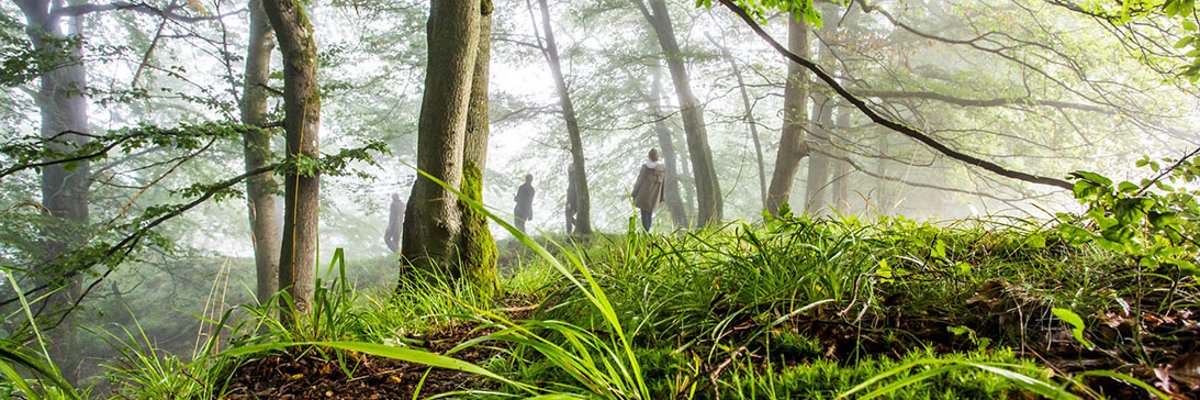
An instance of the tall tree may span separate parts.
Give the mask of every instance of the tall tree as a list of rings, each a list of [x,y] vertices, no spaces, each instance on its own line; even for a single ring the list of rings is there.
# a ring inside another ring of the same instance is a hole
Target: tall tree
[[[484,0],[481,6],[481,14],[478,47],[472,79],[470,101],[465,139],[463,180],[462,190],[465,195],[478,203],[482,203],[483,173],[486,166],[486,154],[490,130],[489,100],[488,96],[490,67],[490,38],[492,29],[491,6],[490,0]],[[497,252],[494,240],[489,229],[487,215],[464,201],[460,200],[459,206],[463,213],[464,231],[460,246],[467,256],[460,260],[460,274],[485,293],[493,293],[497,288]]]
[[[804,209],[806,213],[814,216],[819,215],[827,209],[826,199],[828,191],[830,168],[830,159],[827,155],[817,151],[812,151],[808,158],[808,163]],[[811,96],[813,101],[811,114],[815,117],[810,125],[808,145],[810,149],[820,149],[825,152],[829,150],[829,134],[828,130],[832,124],[833,101],[827,96],[816,91]]]
[[[246,179],[249,217],[254,248],[257,277],[256,295],[259,302],[264,303],[279,290],[280,228],[275,206],[277,183],[272,174],[259,174]],[[246,61],[244,90],[240,103],[241,118],[244,125],[263,126],[267,124],[268,102],[268,89],[271,54],[274,48],[274,36],[261,0],[250,0],[248,5],[249,15],[249,29]],[[246,171],[252,171],[270,165],[272,158],[270,135],[267,130],[259,131],[249,131],[244,134],[244,158]]]
[[[831,172],[833,181],[831,185],[832,199],[831,206],[838,211],[845,213],[850,211],[849,195],[850,179],[850,165],[844,160],[846,153],[840,145],[834,143],[835,135],[831,134],[829,150],[833,156],[830,161],[833,166]],[[850,130],[851,113],[855,111],[839,103],[837,110],[837,116],[833,129],[841,135],[845,135]]]
[[[65,12],[60,2],[47,0],[16,0],[26,19],[26,33],[38,55],[40,83],[36,98],[41,120],[40,133],[48,142],[51,150],[64,153],[75,151],[88,143],[89,126],[86,70],[83,57],[83,21],[81,15]],[[84,238],[82,228],[89,221],[88,194],[91,181],[90,165],[86,160],[70,165],[56,164],[43,168],[41,174],[42,204],[53,218],[61,219],[63,223],[51,223],[47,228],[46,260],[60,259]],[[75,333],[75,317],[70,308],[81,291],[79,278],[61,278],[72,271],[42,271],[41,275],[55,291],[49,299],[50,314],[61,318],[61,323],[50,334],[52,357],[66,379],[73,382],[78,379],[79,354]],[[63,31],[64,16],[67,30]]]
[[[427,25],[428,59],[425,86],[418,127],[417,167],[452,189],[461,190],[473,197],[482,191],[483,159],[487,133],[487,103],[486,99],[491,5],[491,1],[433,0]],[[467,278],[471,284],[488,291],[496,289],[495,245],[487,231],[485,221],[445,187],[423,176],[414,183],[406,215],[402,251],[404,262],[413,268],[451,275],[456,278]]]
[[[319,201],[319,145],[320,97],[317,75],[317,50],[312,27],[300,2],[296,0],[263,0],[262,3],[280,45],[284,70],[284,128],[286,133],[288,168],[285,174],[285,209],[279,268],[279,285],[288,291],[295,307],[293,312],[308,313],[314,292]],[[285,312],[282,319],[292,323],[294,315]]]
[[[832,150],[831,133],[833,122],[833,112],[835,108],[835,100],[821,91],[813,91],[810,95],[812,102],[812,120],[808,130],[810,134],[807,141],[810,152],[808,159],[808,164],[806,184],[805,212],[814,216],[820,215],[828,210],[828,203],[831,167],[831,160],[829,156]],[[832,57],[830,47],[822,41],[817,41],[818,52],[816,61],[820,63],[828,60]],[[826,38],[832,31],[832,24],[825,24],[820,30],[819,35]]]
[[[709,36],[709,41],[720,50],[722,56],[728,63],[733,73],[737,83],[744,110],[743,117],[747,123],[755,151],[760,193],[760,199],[763,209],[767,208],[767,190],[765,166],[763,150],[757,125],[745,80],[736,59],[728,48],[722,45],[715,39]]]
[[[808,119],[807,111],[808,89],[809,84],[807,74],[801,65],[788,61],[788,77],[784,93],[784,118],[780,141],[773,173],[768,191],[766,208],[773,215],[778,215],[782,206],[788,202],[801,160],[808,156],[809,150],[805,140],[805,125]],[[788,28],[788,49],[801,57],[811,58],[808,26],[789,17]]]
[[[662,49],[675,89],[680,106],[695,182],[698,206],[697,222],[701,224],[710,224],[720,222],[723,217],[723,200],[707,135],[706,126],[701,105],[692,92],[682,52],[679,46],[665,1],[661,0],[633,0],[634,4],[646,19],[654,32]]]
[[[576,213],[574,225],[574,233],[590,234],[592,230],[590,214],[590,201],[582,140],[575,107],[571,99],[565,79],[562,72],[559,52],[551,23],[551,19],[547,0],[537,0],[541,16],[541,22],[545,43],[542,47],[542,52],[548,63],[560,102],[560,107],[568,133],[573,168],[569,177],[572,181],[576,199]]]
[[[667,169],[664,188],[664,195],[671,218],[676,227],[685,227],[689,225],[689,207],[685,205],[681,193],[679,179],[680,164],[679,155],[674,142],[674,135],[668,126],[666,114],[662,110],[661,101],[663,95],[661,72],[658,65],[653,65],[649,67],[651,79],[650,91],[646,96],[651,117],[654,118],[654,133],[662,153]]]

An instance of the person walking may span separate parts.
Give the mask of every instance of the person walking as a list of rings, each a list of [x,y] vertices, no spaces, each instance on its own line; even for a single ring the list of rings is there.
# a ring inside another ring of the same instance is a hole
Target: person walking
[[[639,210],[642,224],[646,232],[650,231],[652,220],[653,212],[664,199],[664,187],[666,172],[666,166],[659,162],[659,157],[657,149],[650,149],[648,156],[648,161],[642,165],[631,194],[634,204]]]
[[[403,227],[405,208],[405,204],[400,198],[399,194],[394,193],[392,196],[392,202],[390,207],[388,223],[384,238],[386,245],[393,254],[399,252],[399,244]]]
[[[514,224],[520,231],[525,232],[525,222],[532,219],[532,203],[535,192],[531,184],[533,178],[530,173],[525,176],[524,184],[519,187],[515,198],[516,204],[514,210]]]

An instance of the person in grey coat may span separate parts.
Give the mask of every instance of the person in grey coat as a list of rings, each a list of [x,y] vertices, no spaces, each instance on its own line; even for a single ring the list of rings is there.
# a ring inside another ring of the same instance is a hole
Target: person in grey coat
[[[639,212],[644,229],[649,233],[652,222],[653,212],[664,199],[664,187],[666,172],[666,166],[660,162],[657,149],[650,149],[648,156],[648,161],[641,166],[639,173],[631,194],[633,201]]]
[[[515,198],[516,204],[514,210],[514,225],[523,232],[525,231],[525,222],[532,219],[532,203],[535,192],[531,184],[533,178],[531,174],[527,174],[523,185],[519,187]]]

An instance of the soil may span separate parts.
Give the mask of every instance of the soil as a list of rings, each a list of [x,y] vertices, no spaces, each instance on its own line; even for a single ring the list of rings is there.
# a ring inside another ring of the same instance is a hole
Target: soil
[[[310,348],[298,355],[278,353],[245,362],[234,372],[225,399],[234,400],[265,399],[354,399],[359,400],[424,398],[437,394],[481,388],[489,384],[485,380],[469,373],[428,367],[392,359],[354,353],[342,353],[340,362],[331,352]],[[422,341],[424,349],[437,353],[444,353],[459,343],[490,333],[473,323],[453,326],[429,335],[409,339]],[[456,358],[478,364],[500,353],[501,349],[477,346],[452,354]]]

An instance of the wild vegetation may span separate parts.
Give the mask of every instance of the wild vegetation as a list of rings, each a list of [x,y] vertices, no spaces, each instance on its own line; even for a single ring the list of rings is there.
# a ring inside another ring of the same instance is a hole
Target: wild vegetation
[[[1196,133],[1200,55],[1200,17],[1192,0],[1103,1],[1023,0],[824,2],[781,0],[420,1],[158,0],[139,2],[12,0],[0,12],[0,314],[0,398],[35,399],[414,399],[418,398],[775,399],[923,398],[1186,399],[1200,398],[1200,200],[1200,137]]]

